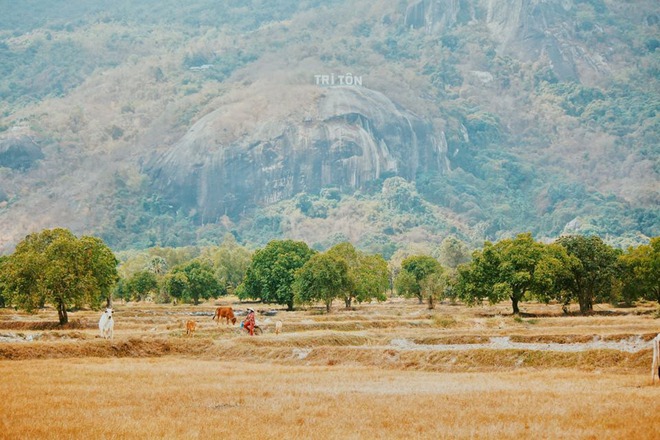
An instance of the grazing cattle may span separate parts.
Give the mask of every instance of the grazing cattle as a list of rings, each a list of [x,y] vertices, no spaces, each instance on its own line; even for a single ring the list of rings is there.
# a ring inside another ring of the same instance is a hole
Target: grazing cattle
[[[275,333],[276,335],[280,333],[281,333],[282,329],[282,321],[278,320],[275,324]]]
[[[192,321],[187,321],[186,324],[186,335],[189,336],[193,337],[196,330],[196,322]]]
[[[652,340],[653,348],[652,371],[652,385],[655,382],[656,374],[660,382],[660,333]]]
[[[99,323],[100,336],[105,339],[112,339],[113,337],[114,320],[113,317],[113,308],[106,308],[105,312],[101,316]]]
[[[236,319],[234,315],[232,307],[218,307],[216,310],[214,315],[212,319],[214,320],[217,319],[217,324],[219,324],[221,319],[225,318],[228,325],[231,319],[232,325],[236,323]]]

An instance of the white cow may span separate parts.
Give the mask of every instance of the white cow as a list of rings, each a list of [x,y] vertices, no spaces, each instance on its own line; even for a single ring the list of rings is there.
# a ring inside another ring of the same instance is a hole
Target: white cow
[[[652,383],[653,385],[657,374],[659,381],[660,379],[660,333],[652,340],[653,348],[652,373]]]
[[[282,321],[278,320],[275,324],[275,334],[277,334],[281,333],[283,324],[282,325]]]
[[[114,320],[112,316],[113,314],[113,308],[106,308],[105,312],[101,316],[99,323],[99,328],[101,337],[105,339],[112,339],[113,337]]]

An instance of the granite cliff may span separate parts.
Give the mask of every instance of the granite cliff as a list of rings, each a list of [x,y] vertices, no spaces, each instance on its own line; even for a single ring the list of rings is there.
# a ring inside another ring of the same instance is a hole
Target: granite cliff
[[[418,172],[442,172],[448,170],[447,148],[444,133],[435,131],[430,122],[395,104],[382,93],[360,86],[290,86],[290,90],[273,93],[269,86],[241,92],[241,100],[229,102],[200,119],[182,138],[147,167],[147,172],[154,177],[154,186],[165,195],[170,202],[195,212],[202,221],[213,221],[225,214],[232,216],[248,210],[290,198],[301,192],[318,193],[323,187],[334,187],[348,193],[361,189],[376,180],[395,175],[413,181]]]

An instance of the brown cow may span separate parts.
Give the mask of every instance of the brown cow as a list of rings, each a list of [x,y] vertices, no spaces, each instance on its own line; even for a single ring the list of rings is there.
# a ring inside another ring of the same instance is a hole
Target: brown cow
[[[221,319],[225,318],[228,325],[230,320],[232,321],[232,325],[236,323],[236,319],[234,315],[232,307],[218,307],[216,310],[214,315],[212,319],[215,320],[217,317],[217,324],[219,324]]]
[[[194,336],[194,332],[196,331],[196,322],[192,321],[187,321],[186,324],[186,335],[192,337]]]

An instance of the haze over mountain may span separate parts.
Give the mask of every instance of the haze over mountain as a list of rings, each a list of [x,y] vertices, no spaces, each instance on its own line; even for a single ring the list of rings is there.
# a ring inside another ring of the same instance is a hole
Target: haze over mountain
[[[0,1],[0,241],[0,253],[8,253],[28,233],[56,226],[102,237],[114,249],[217,243],[227,231],[252,247],[280,237],[302,239],[320,250],[346,239],[367,250],[390,255],[397,248],[420,246],[431,249],[450,233],[474,245],[530,230],[537,239],[551,239],[562,233],[596,234],[619,246],[640,243],[660,234],[660,85],[660,18],[655,1],[566,0],[268,1],[172,1],[28,0],[21,2]]]

